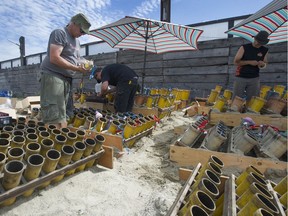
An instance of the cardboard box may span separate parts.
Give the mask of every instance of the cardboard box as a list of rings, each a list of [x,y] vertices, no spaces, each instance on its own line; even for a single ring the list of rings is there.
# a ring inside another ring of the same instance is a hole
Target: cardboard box
[[[0,107],[5,108],[15,108],[16,104],[18,100],[17,98],[16,98],[0,97]]]
[[[88,108],[90,107],[96,109],[101,109],[101,110],[105,109],[105,104],[101,103],[93,102],[85,102],[82,104],[78,102],[75,102],[74,104],[75,108],[81,108],[79,107]]]
[[[30,96],[28,97],[27,97],[24,99],[20,101],[17,101],[15,108],[16,109],[18,109],[23,110],[27,108],[31,108],[31,105],[39,105],[40,107],[40,96]]]
[[[17,119],[16,110],[15,109],[7,108],[5,109],[0,109],[0,112],[8,114],[8,115],[14,119]]]

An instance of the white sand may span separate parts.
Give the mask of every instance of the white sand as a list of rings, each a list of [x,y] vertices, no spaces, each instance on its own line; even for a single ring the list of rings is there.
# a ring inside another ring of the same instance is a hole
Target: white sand
[[[47,188],[39,191],[35,191],[31,197],[27,198],[21,197],[11,206],[0,209],[0,215],[18,216],[41,215],[81,215],[130,216],[143,215],[148,216],[165,215],[173,203],[181,187],[178,175],[178,167],[169,160],[169,146],[174,143],[178,137],[173,133],[174,126],[187,125],[192,122],[192,118],[183,117],[183,112],[173,112],[170,118],[164,118],[149,137],[144,137],[136,143],[132,149],[125,149],[125,154],[118,159],[114,158],[114,169],[110,170],[100,166],[94,167],[65,178],[57,184],[48,186]]]

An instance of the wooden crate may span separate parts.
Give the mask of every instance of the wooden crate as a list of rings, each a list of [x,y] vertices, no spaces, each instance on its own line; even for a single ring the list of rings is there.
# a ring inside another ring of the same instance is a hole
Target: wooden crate
[[[151,115],[155,115],[158,116],[159,114],[158,108],[154,107],[150,108],[144,107],[138,107],[134,106],[132,110],[133,113],[137,114],[141,114],[145,116]]]
[[[172,111],[174,111],[174,107],[175,107],[174,105],[169,107],[163,108],[158,108],[158,118],[163,119],[165,117],[167,117],[171,115]]]
[[[182,109],[188,106],[188,100],[181,100],[181,102],[178,107],[180,108],[178,109]]]
[[[192,148],[174,145],[170,145],[170,160],[177,163],[180,166],[195,166],[199,163],[203,164],[207,162],[208,158],[213,155],[220,158],[224,163],[226,168],[233,168],[238,167],[236,168],[244,169],[250,165],[256,166],[261,172],[265,172],[267,168],[270,168],[282,170],[287,170],[288,164],[287,162],[280,161],[276,161],[271,159],[265,158],[257,158],[246,156],[230,153],[219,152],[202,149]]]
[[[195,179],[201,166],[201,164],[198,164],[190,175],[188,179],[185,184],[179,192],[175,200],[169,210],[167,214],[165,215],[170,216],[177,216],[177,214],[180,208],[183,203],[186,196],[189,192],[189,190]]]
[[[0,191],[0,203],[4,202],[9,199],[12,198],[21,196],[24,193],[29,190],[37,188],[47,181],[51,181],[57,177],[62,175],[69,171],[74,169],[80,166],[85,164],[90,161],[96,159],[96,163],[100,165],[104,166],[108,168],[113,168],[113,150],[111,147],[103,146],[101,150],[98,152],[90,155],[77,161],[71,163],[63,167],[61,167],[57,166],[56,170],[46,174],[43,172],[41,172],[40,176],[37,178],[28,182],[27,182],[23,176],[21,178],[20,184],[16,187],[6,191],[4,189],[1,184]]]
[[[269,115],[262,115],[254,113],[248,113],[250,112],[245,113],[231,112],[219,112],[211,111],[211,107],[204,107],[200,106],[199,108],[198,106],[198,114],[204,113],[209,115],[209,123],[213,125],[217,124],[220,120],[226,125],[229,126],[239,126],[242,120],[242,118],[248,117],[252,118],[254,122],[258,125],[271,125],[278,128],[278,129],[282,131],[286,131],[287,129],[287,115],[286,117],[278,115],[271,114]]]
[[[178,100],[176,101],[175,99],[174,104],[174,110],[176,111],[182,108],[180,108],[181,102],[182,101]]]
[[[82,104],[78,102],[76,103],[74,103],[75,108],[90,108],[90,107],[95,109],[99,109],[102,110],[106,108],[106,105],[104,103],[90,102],[85,102]]]
[[[128,139],[124,139],[122,135],[121,134],[117,134],[113,135],[114,134],[107,133],[107,131],[98,132],[94,130],[86,130],[87,137],[90,137],[94,139],[97,134],[99,134],[105,137],[105,141],[103,145],[112,147],[117,149],[122,152],[124,150],[124,146],[129,142],[130,143],[137,141],[139,139],[152,133],[153,127],[150,128]],[[79,128],[72,128],[68,127],[72,130],[70,131],[75,131]],[[129,146],[127,147],[131,147],[133,146]]]

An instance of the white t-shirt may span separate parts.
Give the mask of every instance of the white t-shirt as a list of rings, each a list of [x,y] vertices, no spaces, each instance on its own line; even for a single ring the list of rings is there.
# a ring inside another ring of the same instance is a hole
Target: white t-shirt
[[[96,83],[95,86],[95,91],[96,93],[100,93],[101,91],[101,89],[102,83]]]

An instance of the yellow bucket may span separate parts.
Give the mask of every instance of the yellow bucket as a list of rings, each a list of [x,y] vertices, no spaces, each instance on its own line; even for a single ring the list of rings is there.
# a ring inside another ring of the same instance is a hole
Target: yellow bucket
[[[114,133],[115,135],[120,124],[120,122],[116,120],[113,120],[110,125],[108,129],[108,133],[110,133],[114,135]]]
[[[154,100],[154,97],[152,96],[148,96],[146,103],[146,107],[148,108],[152,108]]]
[[[96,130],[97,132],[101,132],[104,128],[107,122],[107,119],[103,117],[99,117],[101,118],[98,118],[96,125]]]
[[[153,87],[150,91],[150,95],[154,95],[158,94],[158,89],[154,88]]]
[[[160,108],[165,108],[167,98],[165,96],[161,95],[159,98],[157,106]]]
[[[223,95],[223,96],[226,100],[230,100],[232,97],[233,92],[231,90],[225,89]]]
[[[10,143],[10,147],[18,147],[23,148],[24,144],[25,144],[26,140],[24,136],[13,136],[13,137]]]
[[[7,190],[14,188],[20,184],[22,174],[24,170],[24,163],[20,161],[14,161],[12,160],[5,165],[4,170],[4,175],[2,181],[2,185],[6,191]],[[7,206],[11,205],[16,201],[16,197],[12,197],[1,203],[1,207],[3,206]]]
[[[83,115],[79,113],[78,113],[75,118],[74,122],[73,123],[73,127],[79,128],[77,127],[80,127],[83,123],[84,125],[85,119],[84,115]]]
[[[259,111],[260,113],[260,111],[266,102],[266,100],[262,98],[258,97],[254,97],[252,101],[250,107],[249,105],[250,110],[251,110],[258,113]]]
[[[127,139],[133,136],[136,132],[136,127],[134,123],[135,122],[130,121],[128,122],[127,122],[124,128],[123,135],[125,139]]]
[[[216,85],[215,89],[217,92],[221,92],[222,88],[222,86],[218,85]]]
[[[168,89],[164,88],[162,88],[159,90],[159,94],[165,96],[168,94]]]
[[[83,94],[80,95],[80,99],[79,99],[81,104],[83,104],[85,102],[86,98],[86,94],[81,93]]]
[[[106,97],[109,103],[110,101],[112,103],[114,100],[114,94],[109,93],[109,94],[106,95]]]
[[[44,163],[45,158],[42,155],[38,154],[32,154],[34,155],[30,155],[27,162],[27,166],[25,170],[23,175],[26,180],[26,181],[30,181],[39,177],[42,167]],[[31,190],[27,190],[23,195],[23,196],[27,197],[31,195],[34,191],[34,189],[29,189]]]
[[[219,93],[217,90],[212,89],[209,96],[207,100],[208,103],[214,103]]]
[[[226,102],[226,99],[222,97],[218,97],[218,98],[214,106],[212,107],[215,109],[219,110],[221,113],[223,110],[224,106]]]
[[[265,99],[266,96],[268,91],[270,91],[272,87],[270,86],[263,85],[262,87],[261,85],[260,93],[260,97],[264,99]]]
[[[73,155],[71,160],[75,162],[81,159],[86,148],[85,144],[82,142],[78,142],[78,141],[74,143],[73,146],[75,150],[75,153]],[[74,169],[67,171],[65,174],[65,176],[69,176],[73,174],[74,174],[76,169]],[[85,168],[85,164],[84,163],[84,167],[82,166],[84,168]]]
[[[6,139],[2,138],[0,138],[0,152],[4,153],[6,155],[8,151],[8,147],[10,146],[10,141]]]
[[[275,85],[273,88],[274,91],[278,93],[279,93],[280,97],[282,96],[286,87],[283,85]]]
[[[181,99],[182,100],[189,100],[190,94],[190,90],[182,90]]]
[[[178,95],[179,95],[179,89],[175,88],[172,89],[172,94],[174,95],[176,100],[179,100],[180,99]]]
[[[0,152],[0,173],[2,173],[2,171],[6,162],[7,159],[6,154],[5,154],[2,152]]]
[[[61,153],[58,151],[54,149],[51,149],[47,151],[45,156],[45,160],[42,168],[43,172],[47,174],[53,172],[56,168],[61,156]],[[42,189],[49,185],[51,181],[47,181],[38,187],[41,189]]]
[[[96,143],[94,148],[93,151],[96,152],[100,151],[102,146],[106,141],[106,139],[103,135],[99,134],[95,136],[95,139]]]

